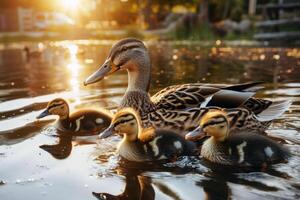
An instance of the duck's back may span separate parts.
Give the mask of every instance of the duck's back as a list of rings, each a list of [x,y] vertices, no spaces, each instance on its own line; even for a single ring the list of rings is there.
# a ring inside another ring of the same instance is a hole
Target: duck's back
[[[257,114],[269,107],[272,102],[268,100],[253,98],[254,92],[247,92],[247,90],[261,83],[257,82],[258,83],[252,83],[240,84],[231,86],[217,85],[211,85],[199,83],[176,85],[170,86],[162,90],[155,94],[151,98],[152,102],[154,103],[157,109],[178,110],[202,106],[215,106],[225,108],[231,108],[242,107],[251,111]]]

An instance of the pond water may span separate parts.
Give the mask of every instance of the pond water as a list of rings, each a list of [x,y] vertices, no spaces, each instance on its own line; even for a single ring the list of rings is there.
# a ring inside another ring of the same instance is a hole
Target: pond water
[[[137,165],[120,161],[115,151],[119,137],[113,137],[106,140],[96,141],[96,136],[87,136],[73,137],[56,131],[52,124],[56,118],[52,116],[38,122],[35,118],[52,98],[61,97],[68,99],[73,109],[86,107],[116,109],[127,86],[127,72],[118,72],[98,83],[85,87],[81,82],[103,62],[113,42],[107,41],[63,41],[57,42],[10,44],[0,45],[0,199],[14,200],[19,199],[122,199],[173,199],[177,200],[214,199],[300,199],[300,193],[300,83],[300,48],[242,47],[228,47],[224,45],[204,47],[196,43],[147,42],[150,49],[153,67],[152,72],[151,95],[168,85],[192,82],[223,83],[228,84],[250,81],[266,81],[265,87],[256,96],[276,100],[289,99],[293,101],[290,111],[274,122],[268,131],[269,134],[285,139],[293,154],[288,163],[277,164],[262,172],[258,171],[246,172],[223,168],[214,169],[194,158],[182,158],[178,161],[161,166]],[[26,44],[32,52],[29,60],[24,54],[23,49]]]

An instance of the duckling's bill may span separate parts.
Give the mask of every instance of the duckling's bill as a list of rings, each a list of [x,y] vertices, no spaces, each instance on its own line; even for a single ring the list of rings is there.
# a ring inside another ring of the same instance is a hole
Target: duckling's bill
[[[111,125],[101,133],[99,134],[99,138],[102,139],[106,138],[112,135],[113,135],[114,131],[114,127],[115,126]]]
[[[118,70],[119,70],[119,67],[115,65],[114,64],[110,59],[107,59],[101,67],[95,72],[87,78],[84,82],[84,86],[95,83],[101,80],[107,75],[113,73]]]
[[[40,119],[45,117],[51,114],[50,113],[47,108],[46,110],[45,110],[36,117],[36,119]]]
[[[185,135],[185,139],[191,141],[196,141],[203,138],[205,135],[206,137],[206,133],[204,132],[203,131],[201,127],[200,126],[198,127],[192,131]]]

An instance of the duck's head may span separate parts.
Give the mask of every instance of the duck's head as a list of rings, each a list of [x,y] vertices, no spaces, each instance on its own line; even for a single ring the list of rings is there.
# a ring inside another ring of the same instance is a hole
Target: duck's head
[[[67,101],[61,98],[56,98],[48,103],[47,107],[41,114],[36,117],[38,119],[45,117],[49,115],[58,115],[61,119],[65,119],[68,118],[69,114],[69,107]]]
[[[205,136],[210,136],[214,137],[217,141],[223,141],[228,137],[229,131],[229,124],[227,116],[225,112],[221,111],[217,110],[219,111],[210,111],[207,113],[201,118],[199,126],[194,130],[188,133],[185,137],[188,140],[196,141],[204,137]]]
[[[109,127],[99,135],[99,138],[105,138],[110,136],[114,134],[115,133],[125,136],[127,140],[133,141],[137,139],[140,128],[140,119],[138,114],[134,109],[130,108],[124,108],[117,112],[113,118],[111,123]]]
[[[119,41],[112,47],[108,56],[105,61],[96,72],[91,75],[84,81],[84,85],[88,85],[97,82],[101,80],[105,77],[119,70],[125,69],[131,71],[139,71],[144,72],[145,70],[150,71],[150,60],[148,51],[143,42],[137,39],[131,38],[127,38]]]

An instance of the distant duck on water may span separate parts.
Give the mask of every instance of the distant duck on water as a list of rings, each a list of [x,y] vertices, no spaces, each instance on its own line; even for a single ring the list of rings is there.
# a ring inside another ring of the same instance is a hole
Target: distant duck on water
[[[151,128],[143,129],[141,126],[141,121],[139,116],[137,112],[130,108],[125,108],[118,111],[113,118],[111,124],[105,131],[101,133],[99,137],[104,138],[111,136],[114,132],[123,135],[123,140],[119,143],[117,151],[118,151],[119,155],[127,160],[136,162],[155,161],[166,160],[171,161],[175,159],[179,156],[188,155],[194,155],[197,151],[196,145],[193,142],[187,141],[181,136],[169,130],[158,130]]]
[[[69,131],[74,132],[78,135],[82,135],[94,133],[105,130],[109,125],[111,121],[111,114],[107,111],[102,110],[82,109],[76,111],[70,114],[70,110],[67,101],[61,98],[56,98],[48,103],[47,107],[41,114],[37,116],[37,120],[43,118],[49,115],[58,115],[59,117],[56,123],[57,128],[62,131]]]
[[[186,140],[196,141],[204,135],[211,137],[203,143],[201,150],[201,156],[205,159],[214,163],[225,165],[248,167],[262,167],[267,165],[285,161],[290,155],[289,151],[283,146],[264,136],[254,133],[250,130],[247,132],[232,133],[229,129],[229,122],[226,113],[219,111],[211,111],[204,115],[200,121],[199,127],[185,136]]]
[[[28,62],[32,59],[40,59],[42,56],[42,51],[31,51],[29,47],[27,46],[25,46],[23,50],[24,50],[26,58],[27,63]]]

